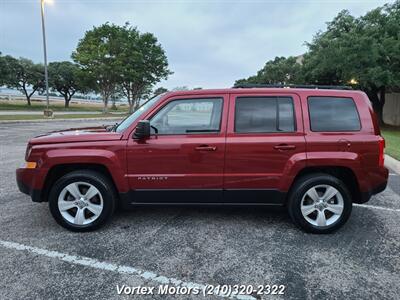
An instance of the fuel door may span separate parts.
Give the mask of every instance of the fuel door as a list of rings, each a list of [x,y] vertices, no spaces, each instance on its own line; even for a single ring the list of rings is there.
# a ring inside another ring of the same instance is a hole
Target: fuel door
[[[339,151],[345,152],[349,151],[351,146],[351,142],[346,139],[340,139],[338,142]]]

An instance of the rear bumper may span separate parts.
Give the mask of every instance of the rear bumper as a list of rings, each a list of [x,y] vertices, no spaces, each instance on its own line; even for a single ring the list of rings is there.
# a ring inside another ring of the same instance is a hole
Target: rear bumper
[[[42,202],[42,193],[40,189],[35,189],[33,185],[33,184],[35,180],[35,175],[37,175],[34,169],[28,169],[20,168],[16,170],[16,180],[19,190],[23,193],[29,195],[32,199],[33,202]]]
[[[354,203],[364,203],[370,200],[372,196],[381,192],[385,190],[387,186],[389,174],[389,170],[383,166],[376,168],[370,169],[362,175],[359,179],[360,182],[361,178],[365,185],[360,187],[361,191],[359,199]]]
[[[387,185],[387,181],[383,182],[385,183],[382,183],[374,188],[370,190],[367,192],[362,192],[361,195],[361,199],[360,203],[364,203],[369,201],[372,196],[379,193],[384,191],[386,189]]]

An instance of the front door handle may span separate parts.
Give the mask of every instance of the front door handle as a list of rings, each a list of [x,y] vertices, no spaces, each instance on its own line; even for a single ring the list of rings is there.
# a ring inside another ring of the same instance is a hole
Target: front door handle
[[[296,146],[295,145],[282,144],[274,146],[274,149],[279,150],[292,150],[296,149]]]
[[[216,151],[217,149],[217,147],[215,146],[202,145],[195,147],[195,150],[198,151]]]

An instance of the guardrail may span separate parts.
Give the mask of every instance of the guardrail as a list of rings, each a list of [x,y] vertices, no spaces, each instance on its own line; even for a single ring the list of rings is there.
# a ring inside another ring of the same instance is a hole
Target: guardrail
[[[6,93],[0,93],[0,100],[15,101],[26,101],[26,97],[22,95]],[[75,103],[96,104],[103,104],[102,100],[94,99],[90,99],[74,98],[74,97],[71,99],[71,103]],[[45,102],[46,100],[46,96],[36,95],[35,95],[31,97],[31,101]],[[55,96],[50,96],[48,101],[57,102],[63,102],[65,101],[63,97]],[[127,104],[127,102],[123,100],[116,100],[116,103],[121,104]]]

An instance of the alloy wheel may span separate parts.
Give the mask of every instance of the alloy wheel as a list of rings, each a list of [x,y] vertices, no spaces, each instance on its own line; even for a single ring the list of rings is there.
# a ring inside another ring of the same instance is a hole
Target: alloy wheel
[[[88,225],[97,219],[101,214],[103,210],[104,204],[102,196],[99,190],[92,184],[85,182],[74,182],[64,187],[58,197],[58,208],[63,218],[70,223],[77,225]]]
[[[303,196],[301,202],[301,212],[306,221],[311,224],[317,227],[324,227],[329,226],[336,222],[341,216],[343,212],[344,208],[344,202],[342,194],[334,187],[330,185],[326,184],[322,184],[311,187]]]

